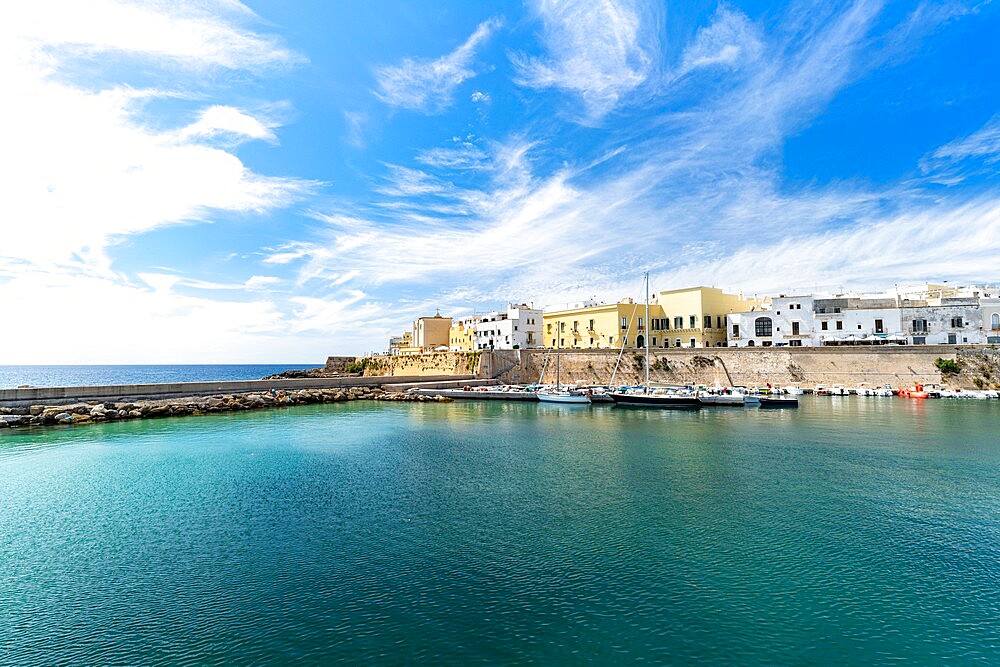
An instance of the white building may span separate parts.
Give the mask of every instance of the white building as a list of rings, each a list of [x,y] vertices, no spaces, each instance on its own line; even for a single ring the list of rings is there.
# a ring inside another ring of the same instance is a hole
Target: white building
[[[524,304],[512,304],[504,311],[494,311],[489,313],[471,316],[461,319],[471,331],[473,338],[473,350],[501,349],[523,349],[542,345],[542,329],[543,311]]]
[[[983,290],[948,288],[944,286],[929,285],[921,288],[906,288],[904,298],[902,289],[887,293],[859,296],[781,296],[773,299],[760,310],[730,314],[729,321],[728,342],[730,346],[789,346],[919,344],[984,344],[993,336],[1000,342],[1000,300],[985,299]],[[996,301],[995,309],[987,314],[984,309],[990,301]],[[997,316],[997,331],[992,330],[994,311]]]

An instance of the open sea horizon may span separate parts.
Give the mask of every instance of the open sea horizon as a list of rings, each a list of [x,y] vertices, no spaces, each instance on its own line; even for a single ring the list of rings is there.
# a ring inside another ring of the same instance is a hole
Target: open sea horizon
[[[74,386],[222,381],[253,380],[288,370],[314,368],[322,364],[277,364],[160,364],[138,365],[0,365],[0,389],[27,385],[35,387]]]

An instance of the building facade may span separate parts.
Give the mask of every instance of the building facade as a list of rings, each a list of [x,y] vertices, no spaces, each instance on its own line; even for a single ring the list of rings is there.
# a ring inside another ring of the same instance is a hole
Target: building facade
[[[810,346],[906,344],[979,344],[988,342],[992,314],[986,316],[980,291],[961,291],[943,286],[929,286],[921,292],[912,287],[905,291],[873,295],[803,296],[778,296],[759,308],[731,315],[728,334],[730,346]]]
[[[646,322],[646,303],[638,303],[629,297],[616,303],[600,303],[591,300],[579,303],[548,307],[544,314],[542,345],[547,348],[594,349],[621,348],[645,348],[647,335],[651,347],[665,347],[667,341],[662,328],[665,320],[662,307],[654,303],[649,304],[649,323]]]
[[[760,307],[761,302],[755,299],[747,299],[740,295],[728,294],[717,288],[700,286],[690,288],[662,291],[658,295],[658,302],[663,311],[665,336],[669,343],[663,347],[685,347],[698,348],[727,346],[728,342],[727,332],[730,313],[743,312]]]

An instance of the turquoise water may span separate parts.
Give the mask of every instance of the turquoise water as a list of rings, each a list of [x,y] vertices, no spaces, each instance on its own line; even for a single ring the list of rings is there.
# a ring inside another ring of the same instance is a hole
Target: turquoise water
[[[104,424],[78,428],[0,432],[0,664],[325,664],[616,663],[831,664],[998,664],[1000,645],[1000,402],[806,397],[800,410],[651,411],[530,404],[340,404],[208,417]]]
[[[0,365],[0,388],[12,388],[24,385],[44,387],[49,386],[85,386],[123,384],[139,384],[238,380],[253,380],[292,369],[314,368],[319,365],[273,364],[183,364],[179,365]]]

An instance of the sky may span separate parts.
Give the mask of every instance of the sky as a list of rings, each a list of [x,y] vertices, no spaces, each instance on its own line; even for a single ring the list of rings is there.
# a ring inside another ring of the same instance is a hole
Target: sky
[[[587,299],[642,298],[645,271],[655,291],[705,284],[748,294],[877,289],[926,281],[997,283],[1000,273],[1000,3],[987,1],[883,2],[666,2],[659,0],[400,1],[199,0],[195,1],[35,0],[0,7],[0,133],[0,364],[151,363],[323,363],[327,355],[378,352],[420,315],[467,315],[523,302],[543,306]]]

